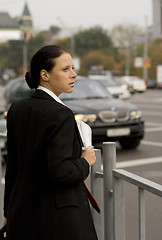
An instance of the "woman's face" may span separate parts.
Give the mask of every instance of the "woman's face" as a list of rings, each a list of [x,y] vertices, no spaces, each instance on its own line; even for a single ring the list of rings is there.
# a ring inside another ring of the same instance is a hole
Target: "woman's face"
[[[71,93],[73,90],[76,76],[77,76],[75,72],[74,73],[74,69],[71,55],[68,53],[63,53],[61,56],[55,59],[55,65],[51,71],[47,72],[48,81],[44,82],[46,84],[42,84],[58,96],[59,95],[64,92],[65,93]]]

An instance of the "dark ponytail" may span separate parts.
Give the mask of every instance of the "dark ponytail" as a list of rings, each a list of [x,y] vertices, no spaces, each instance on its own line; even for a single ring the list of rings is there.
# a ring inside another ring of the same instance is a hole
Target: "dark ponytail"
[[[63,54],[63,53],[67,53],[69,52],[59,46],[53,45],[49,45],[42,48],[35,53],[31,60],[30,67],[30,71],[26,73],[25,78],[26,82],[31,89],[35,88],[36,89],[40,84],[40,73],[43,69],[47,71],[48,73],[55,65],[55,58],[57,58]]]
[[[39,85],[39,81],[37,84],[36,81],[34,81],[30,73],[31,72],[26,72],[25,77],[26,83],[28,84],[29,88],[34,89],[35,88],[36,89]]]

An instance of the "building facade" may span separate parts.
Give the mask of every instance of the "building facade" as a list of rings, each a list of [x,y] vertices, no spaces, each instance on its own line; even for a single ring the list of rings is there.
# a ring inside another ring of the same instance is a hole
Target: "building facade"
[[[162,39],[162,0],[153,0],[153,26],[152,30],[153,34],[153,39]]]
[[[6,12],[0,12],[0,41],[1,43],[6,42],[10,40],[20,40],[30,36],[34,34],[32,17],[31,15],[28,7],[26,2],[23,12],[21,16],[15,18],[11,18],[11,16]]]

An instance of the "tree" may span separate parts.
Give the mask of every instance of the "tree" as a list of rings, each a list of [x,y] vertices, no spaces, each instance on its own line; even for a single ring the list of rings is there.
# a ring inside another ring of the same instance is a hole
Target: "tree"
[[[58,45],[69,51],[70,51],[70,38],[68,37],[64,38],[63,38],[56,40],[54,44],[57,45]]]
[[[151,59],[151,68],[149,68],[149,77],[155,79],[156,79],[156,71],[157,65],[162,65],[162,54],[161,56],[162,48],[162,40],[155,40],[157,41],[153,41],[150,47],[150,51],[149,55]]]
[[[85,30],[80,31],[76,34],[74,35],[75,49],[75,53],[80,56],[82,56],[88,52],[94,50],[100,49],[105,49],[112,48],[112,43],[110,38],[106,32],[106,31],[101,28],[100,26],[96,26]]]
[[[23,40],[13,40],[6,42],[8,43],[1,44],[0,53],[0,62],[2,62],[2,65],[1,70],[10,68],[14,69],[17,74],[19,74],[19,69],[22,69],[23,67],[23,50],[24,44],[28,45],[27,46],[27,52],[28,66],[30,60],[33,55],[39,48],[43,46],[44,42],[43,43],[43,39],[41,36],[37,36],[35,37],[31,37],[31,39],[25,43]]]
[[[51,27],[50,25],[49,31],[55,34],[58,34],[60,31],[61,30],[60,27],[56,26],[57,25],[52,25]]]
[[[114,45],[118,48],[120,52],[125,55],[125,73],[126,75],[130,75],[131,71],[131,67],[130,65],[134,58],[136,54],[137,42],[140,31],[138,27],[135,25],[126,25],[124,26],[120,25],[115,27],[114,27],[111,32],[112,42],[113,40]]]
[[[137,43],[138,35],[139,37],[140,29],[135,25],[129,25],[121,26],[123,25],[119,25],[115,27],[114,27],[111,32],[111,36],[113,43],[117,48],[122,49],[126,49],[128,47],[132,48],[136,47]]]
[[[97,66],[102,69],[105,70],[113,70],[115,67],[115,61],[113,56],[109,56],[105,55],[101,52],[97,50],[87,53],[82,59],[81,62],[81,69],[79,73],[83,75],[88,74],[89,69],[90,71],[91,66]]]

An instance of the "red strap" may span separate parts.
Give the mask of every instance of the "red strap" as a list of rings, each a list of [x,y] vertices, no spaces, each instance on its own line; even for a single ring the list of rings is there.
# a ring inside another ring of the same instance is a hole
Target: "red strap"
[[[99,213],[100,213],[100,208],[96,200],[92,194],[87,187],[84,181],[84,184],[86,188],[88,197],[91,204],[95,210]]]

